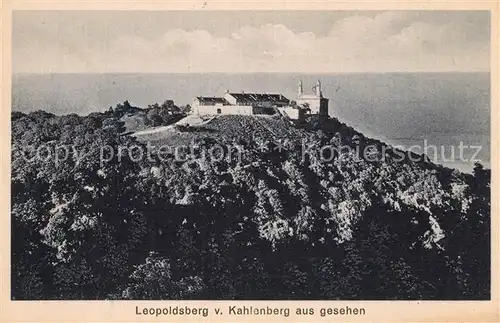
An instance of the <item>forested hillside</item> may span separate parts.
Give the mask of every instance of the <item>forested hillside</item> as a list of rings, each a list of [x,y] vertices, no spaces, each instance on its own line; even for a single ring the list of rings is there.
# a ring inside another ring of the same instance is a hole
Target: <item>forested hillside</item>
[[[380,142],[367,138],[333,118],[316,127],[311,123],[298,128],[282,119],[251,117],[241,118],[229,116],[198,128],[178,129],[174,138],[186,136],[195,147],[190,159],[180,161],[171,153],[165,158],[137,158],[129,153],[103,159],[103,147],[146,147],[146,139],[127,135],[127,120],[148,113],[130,108],[126,104],[105,113],[93,113],[85,117],[75,115],[57,116],[41,111],[28,114],[12,112],[12,299],[486,299],[490,298],[490,171],[477,164],[473,174],[466,174],[421,160],[417,162]],[[201,152],[216,145],[238,147],[242,155],[215,161],[206,159]],[[169,106],[150,108],[149,118],[155,126],[174,123],[182,111],[154,113]],[[344,146],[343,154],[323,160],[313,153],[302,156],[304,144],[312,153],[325,145]],[[58,147],[71,147],[71,154],[63,161],[46,156]],[[371,154],[382,158],[364,158],[355,147],[375,146]],[[248,129],[249,136],[234,135],[231,131]],[[161,143],[169,144],[166,136]]]

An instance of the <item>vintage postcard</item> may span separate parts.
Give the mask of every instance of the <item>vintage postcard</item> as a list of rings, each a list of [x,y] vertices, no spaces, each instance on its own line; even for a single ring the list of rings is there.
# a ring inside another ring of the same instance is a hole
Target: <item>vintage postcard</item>
[[[498,177],[498,135],[498,2],[430,3],[255,3],[191,2],[55,3],[4,2],[3,14],[2,161],[2,228],[2,320],[16,322],[178,321],[265,322],[381,321],[498,322]]]

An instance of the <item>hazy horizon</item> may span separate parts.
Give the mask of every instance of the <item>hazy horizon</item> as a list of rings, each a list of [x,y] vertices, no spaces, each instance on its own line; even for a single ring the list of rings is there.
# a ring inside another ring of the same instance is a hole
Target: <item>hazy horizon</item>
[[[253,92],[279,92],[293,101],[296,94],[296,86],[299,79],[304,81],[304,91],[309,92],[317,79],[321,79],[324,96],[330,99],[329,114],[368,136],[394,144],[402,144],[406,146],[426,138],[443,145],[458,145],[461,140],[470,145],[480,145],[485,147],[482,158],[489,161],[490,129],[490,73],[470,72],[452,73],[434,73],[337,73],[325,74],[267,73],[237,74],[215,73],[186,74],[162,73],[146,74],[142,73],[38,74],[13,75],[12,100],[14,110],[28,112],[41,109],[57,114],[77,113],[83,115],[93,112],[105,111],[110,107],[127,100],[134,106],[145,108],[149,105],[171,99],[178,105],[190,104],[195,96],[222,96],[226,90]]]
[[[312,82],[325,77],[340,76],[358,76],[383,75],[387,76],[394,75],[433,75],[438,76],[461,75],[474,75],[489,76],[491,72],[463,72],[455,71],[453,72],[372,72],[316,73],[295,73],[291,72],[275,73],[271,72],[239,73],[212,72],[206,73],[164,73],[160,72],[154,73],[43,73],[12,73],[12,79],[13,109],[16,109],[14,96],[23,84],[18,83],[29,78],[45,78],[47,85],[55,90],[60,89],[61,84],[50,84],[54,77],[75,77],[79,79],[90,76],[102,78],[119,76],[120,77],[142,77],[147,76],[156,77],[192,78],[196,77],[205,78],[206,82],[200,82],[196,80],[195,88],[201,88],[201,93],[197,91],[196,95],[222,95],[228,88],[235,92],[245,91],[254,92],[281,93],[293,100],[298,79],[310,84],[305,84],[306,91],[313,85]],[[190,104],[195,95],[179,98],[185,88],[181,88],[178,93],[169,92],[170,96],[163,99],[174,99],[178,105]],[[31,89],[22,86],[23,91],[30,90],[34,92],[28,97],[35,98],[35,90],[40,90],[47,96],[47,90],[42,84],[38,84]],[[264,77],[268,79],[279,78],[282,83],[264,82],[252,83],[251,80],[260,77]],[[144,107],[148,104],[160,103],[164,101],[156,101],[151,97],[150,103],[136,102],[136,105]],[[328,88],[328,84],[323,84],[323,92],[327,95],[332,95]],[[148,84],[153,87],[158,87],[162,83],[160,79],[155,79],[156,82]],[[214,83],[220,88],[208,92],[204,88],[215,88],[210,83]],[[235,88],[234,78],[240,79],[241,83],[235,83],[239,89]],[[102,91],[106,86],[102,88],[98,87],[95,92]],[[96,110],[82,111],[82,113],[90,113]],[[118,98],[115,104],[125,101]],[[104,104],[101,108],[105,110],[108,104]],[[130,97],[129,101],[133,104],[134,99]],[[219,78],[216,82],[211,76]],[[51,113],[59,114],[58,110]],[[225,78],[231,78],[226,83]],[[388,93],[394,92],[388,88]],[[446,77],[450,82],[454,80]],[[64,86],[71,86],[65,82]],[[245,80],[250,81],[245,84]],[[111,82],[110,86],[115,83]]]

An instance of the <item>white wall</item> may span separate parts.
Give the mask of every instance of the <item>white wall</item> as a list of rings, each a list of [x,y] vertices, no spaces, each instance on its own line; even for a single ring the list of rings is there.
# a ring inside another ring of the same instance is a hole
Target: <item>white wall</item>
[[[243,106],[213,105],[198,105],[193,108],[194,113],[201,115],[218,115],[216,114],[225,115],[253,115],[253,106]],[[221,109],[219,114],[218,109]]]
[[[309,112],[312,114],[322,114],[327,115],[328,113],[328,104],[329,100],[325,98],[309,97],[302,97],[296,101],[298,105],[303,105],[307,103],[308,104],[311,111]]]
[[[305,98],[297,99],[297,104],[300,105],[308,104],[309,105],[310,113],[313,114],[319,114],[320,106],[320,99],[315,97],[313,98]]]
[[[302,119],[304,115],[304,111],[293,107],[278,107],[278,109],[283,115],[287,116],[291,119],[296,120]]]

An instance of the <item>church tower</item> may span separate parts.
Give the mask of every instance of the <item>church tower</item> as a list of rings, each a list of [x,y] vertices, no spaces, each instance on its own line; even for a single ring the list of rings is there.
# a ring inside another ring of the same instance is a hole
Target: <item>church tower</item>
[[[299,82],[297,92],[297,104],[301,106],[306,107],[310,114],[319,116],[324,119],[328,117],[328,107],[329,99],[323,97],[321,83],[319,79],[312,88],[313,92],[304,94],[302,86],[302,81]]]
[[[297,88],[297,97],[298,99],[302,97],[303,93],[303,85],[302,80],[299,80],[299,82]]]
[[[321,84],[320,80],[317,80],[315,88],[316,96],[319,98],[323,97],[322,96]]]

